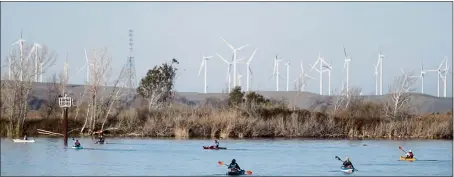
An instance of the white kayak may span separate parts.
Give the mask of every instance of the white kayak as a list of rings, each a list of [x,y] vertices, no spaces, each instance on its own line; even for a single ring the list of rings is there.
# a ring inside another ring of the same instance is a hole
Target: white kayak
[[[34,138],[33,140],[29,140],[17,139],[13,139],[13,142],[18,143],[34,143],[35,142]]]
[[[346,168],[342,166],[341,169],[342,172],[347,173],[353,173],[355,170],[351,168]]]

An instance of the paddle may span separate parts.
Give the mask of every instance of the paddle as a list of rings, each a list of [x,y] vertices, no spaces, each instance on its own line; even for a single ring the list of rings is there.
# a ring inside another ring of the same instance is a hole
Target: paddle
[[[338,156],[335,156],[336,159],[342,162],[345,162],[338,157]],[[352,168],[356,171],[360,171],[358,170],[357,170],[352,164]]]
[[[403,151],[404,153],[408,153],[400,146],[399,145],[399,149]]]
[[[227,164],[223,164],[225,163],[221,161],[218,161],[218,164],[222,166],[229,166]],[[247,170],[246,172],[248,175],[252,175],[252,171]]]

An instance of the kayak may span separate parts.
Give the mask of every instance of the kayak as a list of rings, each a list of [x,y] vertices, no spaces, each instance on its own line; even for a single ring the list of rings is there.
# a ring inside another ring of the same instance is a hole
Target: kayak
[[[343,166],[341,166],[341,171],[345,173],[353,173],[355,170],[352,168],[347,168]]]
[[[238,171],[234,170],[230,171],[229,171],[225,174],[228,175],[245,175],[245,170]]]
[[[13,142],[18,143],[33,143],[36,141],[34,140],[29,140],[17,139],[13,139]]]
[[[401,156],[400,159],[402,161],[416,161],[416,158],[407,158],[403,156]]]
[[[83,147],[81,146],[78,147],[72,146],[72,149],[83,149]]]
[[[203,149],[217,150],[220,149],[228,149],[225,147],[220,147],[216,148],[215,146],[203,146]]]

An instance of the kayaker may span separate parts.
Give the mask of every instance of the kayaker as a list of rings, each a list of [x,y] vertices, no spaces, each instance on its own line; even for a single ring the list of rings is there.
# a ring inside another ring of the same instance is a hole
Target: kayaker
[[[219,141],[217,140],[213,141],[215,142],[214,147],[219,148]]]
[[[102,135],[99,137],[99,138],[97,143],[101,143],[100,144],[104,143],[104,139]]]
[[[75,142],[75,147],[80,147],[81,144],[80,143],[77,139]]]
[[[346,168],[352,168],[353,166],[348,156],[344,162],[343,161],[343,166]]]
[[[25,134],[24,136],[24,140],[28,140],[27,136]]]
[[[406,155],[406,158],[413,158],[414,155],[413,154],[411,150],[409,150]]]
[[[233,159],[231,163],[228,167],[228,169],[238,169],[236,170],[241,171],[241,169],[239,165],[237,164],[235,159]]]

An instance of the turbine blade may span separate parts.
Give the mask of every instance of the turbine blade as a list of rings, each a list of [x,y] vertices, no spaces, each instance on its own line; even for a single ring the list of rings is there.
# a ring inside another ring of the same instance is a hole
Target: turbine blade
[[[230,64],[230,62],[229,62],[222,57],[222,56],[217,53],[217,56],[221,58],[219,59],[222,59],[225,63]]]
[[[250,67],[248,68],[250,73],[251,73],[252,76],[253,74],[253,73]]]
[[[344,50],[344,54],[346,58],[348,58],[347,55],[346,51],[345,46],[343,46]]]
[[[221,36],[220,39],[224,41],[228,46],[230,48],[233,50],[235,50],[235,48],[223,38]]]
[[[240,47],[235,50],[238,51],[239,51],[246,47],[250,45],[251,44],[247,44],[245,45]]]
[[[250,63],[252,60],[254,56],[258,49],[259,48],[256,48],[251,56],[247,62],[248,63]]]
[[[204,58],[201,63],[201,65],[199,69],[198,76],[200,76],[200,74],[204,65]]]

